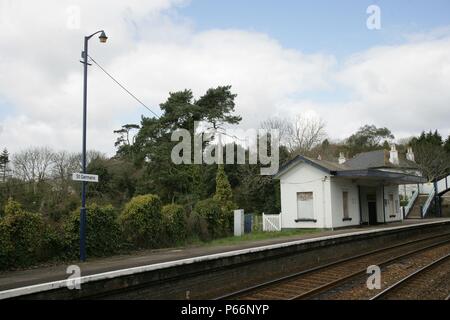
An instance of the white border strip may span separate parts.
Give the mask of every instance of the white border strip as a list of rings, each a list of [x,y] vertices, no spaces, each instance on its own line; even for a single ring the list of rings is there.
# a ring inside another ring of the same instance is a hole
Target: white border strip
[[[76,278],[45,283],[23,287],[2,291],[0,291],[0,299],[6,299],[66,287],[70,284],[73,284],[75,280],[80,280],[80,284],[108,279],[167,268],[181,265],[192,264],[198,262],[211,260],[264,251],[320,241],[343,238],[345,237],[359,235],[411,228],[423,225],[441,224],[450,221],[450,219],[444,219],[439,221],[426,222],[409,225],[383,228],[371,230],[358,231],[334,235],[304,239],[275,244],[244,249],[225,252],[166,262],[131,268],[123,269]]]

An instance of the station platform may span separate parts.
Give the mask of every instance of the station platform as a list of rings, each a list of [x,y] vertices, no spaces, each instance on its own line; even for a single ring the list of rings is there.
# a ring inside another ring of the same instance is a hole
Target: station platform
[[[212,246],[192,246],[179,248],[140,251],[134,254],[120,255],[104,258],[93,258],[83,263],[77,261],[51,266],[38,267],[31,269],[15,271],[0,272],[0,299],[10,297],[6,293],[18,288],[24,289],[29,287],[31,292],[38,286],[48,283],[65,281],[69,276],[66,272],[66,268],[73,263],[81,268],[81,276],[89,278],[93,281],[98,279],[126,275],[179,265],[246,254],[302,244],[346,237],[355,235],[368,234],[392,230],[401,230],[407,228],[444,223],[450,224],[450,218],[435,218],[437,219],[408,220],[373,226],[362,226],[336,230],[327,230],[309,234],[238,243],[239,244]]]

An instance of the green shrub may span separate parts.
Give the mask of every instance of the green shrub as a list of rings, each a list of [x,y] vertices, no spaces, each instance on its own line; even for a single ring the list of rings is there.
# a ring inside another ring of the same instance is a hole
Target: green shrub
[[[190,240],[197,241],[195,240],[207,241],[211,240],[211,236],[209,231],[208,228],[208,224],[205,218],[200,216],[196,212],[192,212],[187,218],[187,238]]]
[[[5,215],[12,215],[23,212],[22,206],[19,202],[15,201],[11,198],[9,198],[6,204],[4,209]]]
[[[164,229],[164,233],[166,240],[166,244],[175,244],[186,239],[186,216],[183,207],[179,205],[175,204],[169,204],[162,207],[162,213]]]
[[[220,204],[217,200],[211,198],[205,200],[199,201],[194,208],[193,212],[199,216],[205,218],[208,225],[208,230],[211,237],[215,238],[222,235],[224,227],[225,222],[223,218],[223,214],[221,209]]]
[[[230,232],[233,221],[233,210],[237,208],[236,204],[233,201],[233,195],[231,187],[227,176],[224,169],[224,165],[219,165],[218,168],[216,178],[216,191],[213,198],[219,203],[222,211],[220,219],[222,227],[222,231],[225,235]]]
[[[87,256],[104,256],[116,252],[121,246],[121,242],[120,228],[117,222],[117,213],[111,205],[104,206],[100,206],[96,204],[87,205],[86,245]],[[78,256],[79,252],[79,242],[80,210],[75,210],[64,223],[63,227],[65,240],[67,257],[74,258]],[[58,240],[54,238],[52,240]]]
[[[8,227],[4,221],[4,218],[0,218],[0,270],[8,268],[12,263],[11,259],[11,255],[14,249],[10,236]]]
[[[157,247],[161,240],[163,229],[163,222],[161,210],[161,202],[159,197],[151,194],[135,196],[128,202],[119,218],[119,223],[121,224],[124,236],[128,242],[138,247]]]
[[[0,229],[1,233],[0,242],[0,254],[1,268],[28,266],[43,259],[43,249],[46,230],[42,217],[38,214],[26,212],[18,209],[18,211],[10,211],[0,222]]]

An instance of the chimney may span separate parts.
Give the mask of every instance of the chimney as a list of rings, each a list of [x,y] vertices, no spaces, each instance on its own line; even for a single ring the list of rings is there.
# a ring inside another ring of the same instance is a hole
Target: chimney
[[[395,144],[392,144],[391,147],[389,161],[391,164],[398,165],[399,163],[398,150],[397,152]]]
[[[409,147],[407,148],[406,159],[410,161],[415,162],[414,154],[412,148],[413,147]]]
[[[339,154],[339,158],[338,160],[339,164],[342,164],[346,162],[346,159],[343,152],[340,152]]]

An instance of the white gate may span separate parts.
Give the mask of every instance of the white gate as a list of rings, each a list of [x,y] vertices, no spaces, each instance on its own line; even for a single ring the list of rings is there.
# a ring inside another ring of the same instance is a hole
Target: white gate
[[[281,214],[277,215],[270,215],[262,213],[263,227],[263,231],[281,231]]]

